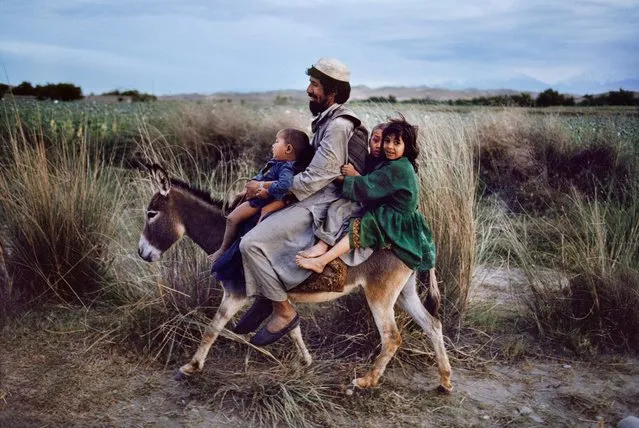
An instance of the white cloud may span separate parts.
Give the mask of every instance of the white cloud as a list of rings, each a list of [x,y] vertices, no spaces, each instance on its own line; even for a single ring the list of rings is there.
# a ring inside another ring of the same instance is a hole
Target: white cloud
[[[131,57],[98,50],[83,49],[70,47],[47,44],[18,41],[0,41],[0,51],[13,55],[27,58],[38,63],[61,64],[68,64],[91,68],[110,68],[124,70],[142,70],[154,65],[150,62]],[[182,67],[174,67],[175,70],[182,70]]]
[[[564,3],[553,0],[490,0],[479,3],[472,0],[450,0],[443,2],[416,0],[319,0],[315,2],[280,0],[218,0],[213,2],[201,0],[142,0],[131,2],[120,0],[25,0],[9,5],[0,1],[0,52],[10,55],[12,69],[25,70],[29,67],[53,67],[64,62],[86,70],[86,80],[97,81],[98,77],[89,75],[90,70],[100,69],[100,78],[109,73],[118,78],[136,75],[164,83],[155,85],[171,92],[199,90],[300,88],[305,84],[304,68],[320,56],[336,56],[351,66],[356,84],[434,84],[453,80],[504,79],[523,74],[547,82],[561,81],[597,71],[608,76],[635,76],[639,67],[636,52],[639,48],[639,3],[635,0],[581,0]]]

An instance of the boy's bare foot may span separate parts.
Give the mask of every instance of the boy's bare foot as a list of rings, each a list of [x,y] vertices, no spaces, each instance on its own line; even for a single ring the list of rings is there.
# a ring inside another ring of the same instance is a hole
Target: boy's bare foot
[[[311,270],[317,273],[322,273],[326,265],[320,259],[316,257],[312,258],[307,258],[299,256],[296,256],[295,261],[297,265],[301,268]]]
[[[329,246],[323,240],[319,240],[316,244],[309,248],[305,250],[299,252],[297,255],[306,258],[311,258],[318,257],[324,254],[328,251]]]
[[[225,250],[221,248],[219,249],[213,253],[207,256],[208,260],[213,264],[214,263],[221,257]]]

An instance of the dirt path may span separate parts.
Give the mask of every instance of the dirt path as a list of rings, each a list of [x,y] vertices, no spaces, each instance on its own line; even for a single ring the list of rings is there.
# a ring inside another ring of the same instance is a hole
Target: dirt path
[[[639,360],[627,359],[611,364],[568,363],[554,360],[526,360],[513,364],[492,363],[481,369],[455,368],[455,393],[447,398],[433,393],[437,374],[433,366],[422,372],[391,367],[380,389],[397,392],[389,394],[412,410],[387,418],[374,414],[369,418],[349,420],[338,414],[334,421],[337,425],[366,425],[373,426],[385,424],[427,426],[598,426],[598,418],[611,426],[628,414],[637,414],[639,403]],[[53,349],[48,349],[46,354],[18,355],[10,351],[2,353],[3,378],[2,383],[3,398],[0,402],[0,426],[131,426],[194,427],[254,425],[235,414],[231,408],[212,405],[197,398],[197,384],[172,381],[172,371],[164,371],[153,365],[137,364],[125,356],[114,354],[88,358],[61,348],[57,359]],[[362,393],[355,401],[376,400],[375,393]],[[203,376],[215,376],[215,370],[208,370]],[[404,402],[414,400],[415,406],[407,406]]]
[[[220,378],[226,368],[215,362],[223,356],[220,351],[214,352],[200,379],[179,383],[172,379],[174,367],[166,370],[156,362],[142,360],[138,354],[128,353],[107,340],[98,340],[82,320],[70,319],[53,312],[41,319],[30,319],[4,327],[0,333],[0,427],[87,426],[183,427],[238,426],[258,426],[257,421],[238,411],[229,398],[215,396],[215,386],[211,387],[209,380]],[[590,362],[579,361],[510,352],[506,355],[497,355],[491,362],[453,357],[455,392],[450,396],[437,395],[433,390],[437,383],[437,371],[430,358],[423,358],[423,368],[395,359],[390,365],[381,385],[374,390],[361,392],[350,398],[335,393],[333,410],[323,415],[322,425],[345,426],[412,426],[437,427],[572,426],[583,427],[613,426],[626,415],[639,414],[639,359],[631,357],[602,357]],[[497,302],[513,302],[495,297],[508,288],[497,272],[486,271],[483,276],[484,295]],[[346,385],[353,372],[336,365],[334,375]],[[243,373],[241,361],[233,369],[239,382],[248,381],[251,375]],[[339,386],[326,384],[320,387],[337,391]]]

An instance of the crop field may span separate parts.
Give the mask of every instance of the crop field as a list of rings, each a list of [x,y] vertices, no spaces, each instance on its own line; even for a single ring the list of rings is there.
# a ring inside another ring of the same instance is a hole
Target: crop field
[[[292,126],[310,133],[310,114],[306,105],[255,104],[223,101],[166,101],[126,104],[62,103],[0,100],[0,425],[49,426],[209,426],[213,425],[380,426],[532,426],[544,422],[551,426],[602,426],[639,411],[639,311],[639,111],[635,108],[483,108],[360,103],[350,105],[368,128],[400,113],[420,128],[420,209],[431,226],[438,250],[437,270],[444,302],[441,313],[456,386],[451,396],[439,396],[431,390],[437,383],[433,353],[425,334],[403,312],[396,313],[404,341],[380,386],[347,398],[342,391],[355,374],[365,371],[379,351],[377,330],[362,295],[353,295],[332,303],[300,307],[303,333],[316,363],[303,370],[288,339],[261,353],[248,346],[246,339],[226,331],[213,347],[202,375],[179,384],[171,380],[173,372],[190,358],[221,299],[221,287],[210,275],[206,254],[187,239],[177,242],[157,263],[146,263],[137,256],[137,244],[153,190],[145,164],[160,163],[172,175],[223,200],[231,197],[268,158],[277,130]]]

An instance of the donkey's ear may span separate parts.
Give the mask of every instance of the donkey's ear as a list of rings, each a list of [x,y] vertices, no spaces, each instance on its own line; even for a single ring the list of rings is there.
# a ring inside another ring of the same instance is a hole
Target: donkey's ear
[[[171,183],[168,175],[164,169],[160,165],[154,164],[149,167],[154,181],[160,193],[164,196],[168,195],[171,185]]]

